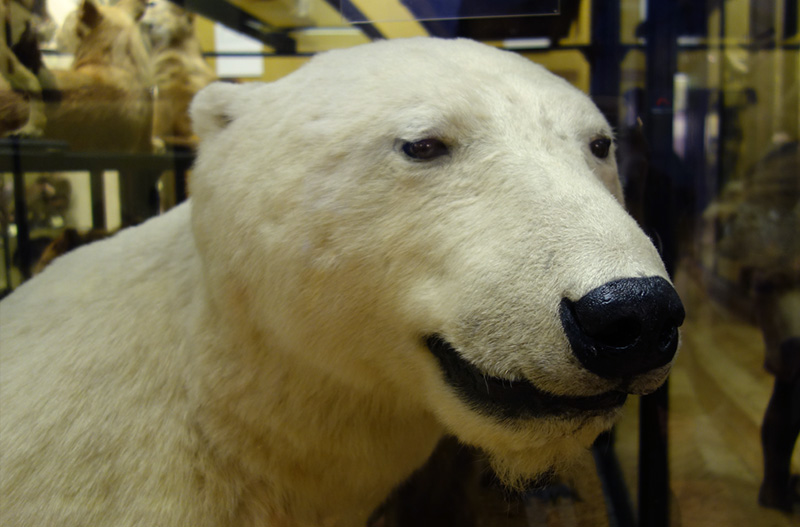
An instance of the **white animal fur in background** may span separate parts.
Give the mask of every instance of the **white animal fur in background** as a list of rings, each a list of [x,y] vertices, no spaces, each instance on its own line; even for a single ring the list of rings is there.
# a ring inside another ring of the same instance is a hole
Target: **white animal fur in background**
[[[550,394],[579,397],[603,393],[615,384],[582,368],[572,355],[557,314],[562,297],[575,298],[618,277],[667,276],[657,252],[622,207],[613,152],[605,159],[593,156],[589,146],[594,137],[612,137],[609,125],[588,98],[565,82],[519,56],[465,40],[414,39],[382,42],[319,55],[298,71],[272,84],[212,84],[198,94],[193,107],[195,130],[201,138],[190,201],[163,216],[66,255],[0,303],[0,465],[0,523],[4,526],[361,526],[392,489],[423,463],[446,431],[486,451],[501,475],[511,481],[566,463],[612,425],[619,409],[502,420],[466,403],[447,382],[424,340],[428,334],[445,335],[461,356],[487,375],[514,381],[524,379]],[[407,144],[435,138],[448,149],[429,161],[408,157]],[[631,392],[651,391],[663,381],[669,365],[634,379]]]

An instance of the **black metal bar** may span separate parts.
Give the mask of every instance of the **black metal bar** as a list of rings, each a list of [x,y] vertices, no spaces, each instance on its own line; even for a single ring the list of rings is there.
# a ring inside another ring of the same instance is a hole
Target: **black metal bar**
[[[107,221],[105,209],[105,196],[104,173],[100,170],[92,170],[90,173],[90,189],[91,199],[92,221],[93,227],[103,229],[107,228]]]
[[[156,170],[165,171],[177,168],[188,169],[194,161],[194,155],[190,152],[175,152],[164,154],[51,151],[33,148],[26,148],[24,144],[19,148],[14,148],[10,140],[0,140],[0,171],[7,172],[14,172],[17,162],[22,172],[72,171],[113,170],[127,169]],[[27,143],[37,143],[28,139]]]
[[[620,42],[621,20],[620,0],[595,0],[592,7],[591,36],[591,46],[584,51],[591,68],[590,94],[614,127],[619,128],[619,114],[621,65],[624,49]],[[624,480],[614,448],[614,431],[599,436],[593,447],[593,453],[599,478],[603,487],[610,527],[635,527],[635,513],[629,490]]]
[[[3,258],[4,269],[5,287],[0,290],[0,300],[12,291],[12,278],[11,273],[12,261],[10,239],[10,235],[8,230],[9,226],[8,218],[4,215],[0,224],[0,228],[2,228]]]
[[[674,76],[677,70],[677,13],[673,2],[664,2],[660,0],[648,0],[648,18],[646,22],[646,79],[645,98],[646,110],[644,116],[645,132],[649,141],[653,160],[665,159],[673,156]]]
[[[619,103],[622,53],[624,49],[620,46],[621,16],[620,0],[594,0],[592,7],[591,36],[591,45],[585,52],[591,68],[590,94],[601,108],[612,125],[617,127],[619,123]]]
[[[606,504],[609,527],[632,527],[636,525],[632,502],[614,448],[614,442],[615,432],[611,431],[600,435],[592,447],[592,451],[598,475],[601,482]]]
[[[798,35],[798,4],[798,0],[786,0],[785,5],[785,12],[783,18],[784,22],[783,37],[786,40],[794,37]]]
[[[287,32],[271,26],[264,21],[260,20],[237,7],[227,2],[219,0],[170,0],[186,9],[218,22],[238,32],[256,39],[273,48],[276,54],[283,55],[295,55],[297,48],[295,40],[288,35]]]
[[[366,22],[357,22],[352,25],[360,30],[369,38],[373,40],[385,39],[385,37],[372,23]],[[345,18],[342,9],[341,0],[324,0],[343,16],[343,21]],[[350,12],[357,13],[356,18],[360,19],[367,20],[366,16],[360,13],[355,6],[350,6]]]
[[[614,127],[619,127],[619,118],[621,63],[624,50],[620,43],[621,17],[620,0],[594,0],[592,7],[591,34],[591,46],[583,51],[591,67],[590,94]],[[624,480],[614,448],[614,431],[599,436],[592,449],[598,476],[602,484],[610,527],[635,527],[635,514],[628,487]]]
[[[129,226],[138,224],[151,217],[158,215],[160,208],[157,186],[157,182],[163,171],[153,170],[130,169],[126,168],[119,170],[119,192],[121,221],[123,226]]]
[[[186,200],[188,195],[187,182],[188,165],[176,162],[174,172],[175,198],[177,204]],[[181,154],[191,156],[193,151],[185,147],[176,146],[174,150],[176,156]]]
[[[638,522],[639,527],[668,527],[670,523],[669,518],[669,495],[668,438],[667,428],[668,420],[668,383],[665,383],[661,388],[652,394],[642,397],[640,404],[640,430]]]
[[[644,123],[643,129],[650,148],[650,172],[647,184],[651,186],[645,205],[648,219],[647,227],[661,242],[663,259],[670,275],[674,272],[676,256],[675,226],[676,220],[675,178],[678,171],[677,160],[673,150],[674,78],[677,69],[678,3],[659,0],[648,0],[645,26],[647,71],[646,76]],[[640,399],[640,428],[638,522],[639,527],[669,527],[669,514],[668,413],[669,388],[666,382],[658,391]],[[652,187],[659,180],[659,189]]]
[[[721,179],[728,172],[728,168],[726,161],[726,142],[724,139],[724,131],[728,129],[729,124],[726,109],[725,80],[727,77],[728,61],[723,59],[725,56],[725,38],[727,30],[726,21],[726,2],[720,2],[719,15],[720,24],[718,38],[718,48],[714,51],[718,52],[719,67],[718,84],[721,88],[717,90],[717,99],[716,103],[718,116],[716,150],[715,154],[716,158],[716,183],[718,188],[722,187],[725,182]],[[729,173],[733,173],[732,169]]]
[[[25,174],[22,168],[19,138],[11,138],[12,152],[11,156],[13,177],[15,210],[14,221],[16,226],[17,244],[17,252],[19,259],[19,267],[22,274],[25,279],[30,278],[32,259],[30,243],[30,235],[27,214]]]

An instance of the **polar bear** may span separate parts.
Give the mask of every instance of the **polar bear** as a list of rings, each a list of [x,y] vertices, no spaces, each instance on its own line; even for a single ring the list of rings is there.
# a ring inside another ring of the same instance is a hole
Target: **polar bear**
[[[191,200],[162,216],[64,256],[0,303],[2,526],[361,526],[391,490],[424,462],[445,432],[485,451],[501,477],[510,483],[552,468],[587,448],[599,433],[612,426],[627,395],[647,393],[663,383],[675,355],[683,309],[654,246],[622,208],[611,128],[587,97],[561,79],[517,55],[467,40],[412,39],[378,42],[319,55],[295,73],[271,84],[210,84],[194,100],[192,114],[201,143],[193,175]]]

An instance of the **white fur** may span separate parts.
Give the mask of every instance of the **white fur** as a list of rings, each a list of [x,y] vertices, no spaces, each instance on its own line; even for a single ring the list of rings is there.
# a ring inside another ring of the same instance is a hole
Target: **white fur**
[[[507,478],[538,472],[573,456],[613,423],[614,414],[578,419],[545,418],[505,423],[473,411],[449,388],[422,337],[432,333],[446,334],[458,351],[490,375],[529,380],[553,394],[592,395],[614,388],[614,383],[583,370],[571,354],[557,314],[562,296],[576,299],[605,282],[622,277],[666,275],[655,249],[622,208],[613,154],[603,161],[589,153],[591,139],[612,132],[594,105],[576,89],[523,58],[468,41],[412,40],[377,43],[318,56],[296,73],[270,85],[211,85],[198,95],[192,112],[202,143],[192,182],[193,200],[166,215],[65,256],[0,304],[2,525],[183,526],[359,526],[395,485],[421,465],[445,430],[485,449]],[[424,163],[406,158],[399,145],[429,137],[444,139],[451,155]],[[650,390],[663,380],[667,367],[642,378],[635,389]]]

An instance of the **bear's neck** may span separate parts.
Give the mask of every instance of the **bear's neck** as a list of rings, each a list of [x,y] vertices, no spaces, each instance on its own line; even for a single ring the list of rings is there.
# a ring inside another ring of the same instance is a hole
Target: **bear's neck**
[[[363,526],[369,516],[398,484],[424,463],[443,434],[443,430],[431,414],[407,401],[399,400],[389,386],[375,384],[368,390],[293,359],[292,354],[264,347],[264,335],[248,334],[240,328],[227,334],[224,327],[217,327],[218,331],[205,331],[204,354],[199,372],[214,372],[194,386],[197,427],[225,473],[232,475],[230,485],[237,488],[241,503],[237,503],[238,525],[249,525],[248,516],[261,522],[265,513],[272,519],[266,525],[298,525]],[[209,314],[204,324],[214,324]]]

